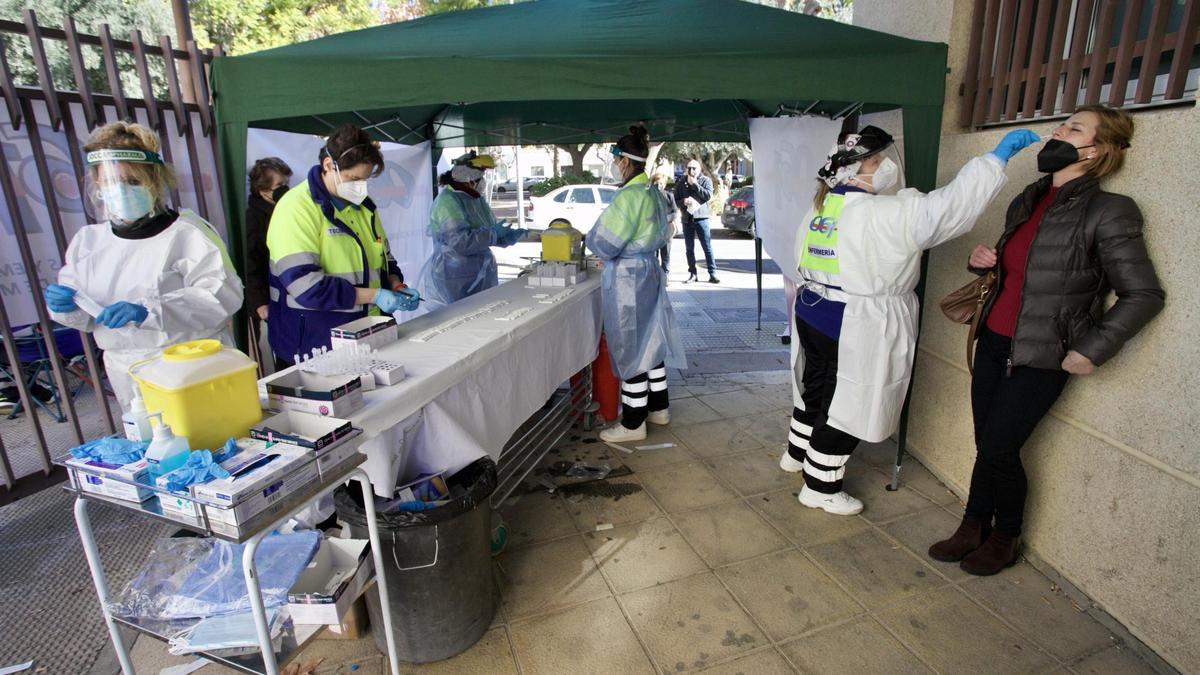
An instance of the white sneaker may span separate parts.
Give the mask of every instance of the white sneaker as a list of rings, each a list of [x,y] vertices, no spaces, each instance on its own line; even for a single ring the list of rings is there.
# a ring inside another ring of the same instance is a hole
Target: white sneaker
[[[796,460],[790,456],[789,452],[785,449],[780,460],[780,468],[784,471],[790,473],[798,473],[803,471],[803,462]]]
[[[817,508],[834,515],[854,515],[863,511],[863,503],[844,491],[833,494],[821,493],[804,486],[801,490],[798,497],[800,504],[810,508]]]
[[[647,418],[647,422],[658,425],[668,425],[670,422],[670,413],[668,408],[660,411],[649,412]]]
[[[644,440],[647,436],[645,423],[641,424],[637,429],[628,429],[622,423],[618,422],[617,423],[601,431],[599,436],[602,441],[615,443]]]

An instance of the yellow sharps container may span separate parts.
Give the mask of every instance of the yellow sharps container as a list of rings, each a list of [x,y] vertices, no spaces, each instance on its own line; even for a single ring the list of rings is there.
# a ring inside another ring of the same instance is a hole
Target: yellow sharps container
[[[542,251],[542,259],[546,261],[575,261],[582,260],[583,234],[562,220],[550,225],[541,235]]]
[[[221,446],[230,437],[238,438],[246,436],[250,427],[262,419],[257,389],[255,362],[240,351],[225,346],[216,339],[201,339],[178,344],[165,348],[159,357],[139,362],[130,367],[130,374],[138,384],[148,411],[162,411],[164,423],[171,427],[175,435],[188,437],[190,449],[211,449]]]

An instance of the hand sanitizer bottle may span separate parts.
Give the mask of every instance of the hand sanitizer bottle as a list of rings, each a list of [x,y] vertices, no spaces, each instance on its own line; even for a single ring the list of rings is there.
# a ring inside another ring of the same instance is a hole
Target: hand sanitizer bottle
[[[150,420],[151,416],[148,412],[140,393],[136,393],[130,404],[130,411],[122,415],[122,422],[126,438],[135,441],[151,441],[152,431]]]
[[[151,481],[182,466],[187,460],[189,453],[189,445],[186,437],[175,436],[168,425],[163,424],[161,413],[153,413],[150,417],[157,418],[159,424],[153,428],[153,439],[150,443],[145,456]]]

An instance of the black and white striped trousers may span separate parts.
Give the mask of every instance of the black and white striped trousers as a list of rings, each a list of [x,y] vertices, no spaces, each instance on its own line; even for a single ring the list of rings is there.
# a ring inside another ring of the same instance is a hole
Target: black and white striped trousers
[[[622,414],[622,423],[626,428],[635,429],[641,426],[646,420],[648,413],[667,409],[669,405],[667,386],[667,375],[665,363],[660,363],[648,372],[642,373],[622,382],[621,388]]]
[[[798,339],[804,352],[803,391],[802,400],[805,408],[794,407],[789,432],[788,452],[791,458],[803,463],[805,484],[811,489],[821,493],[832,494],[841,491],[846,463],[860,439],[827,424],[827,416],[833,397],[836,384],[838,357],[838,343],[798,318],[793,339]]]

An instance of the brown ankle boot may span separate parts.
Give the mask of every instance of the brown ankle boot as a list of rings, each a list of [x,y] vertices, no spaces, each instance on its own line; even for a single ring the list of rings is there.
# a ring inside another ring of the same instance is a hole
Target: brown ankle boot
[[[959,562],[966,556],[980,547],[990,532],[990,527],[968,516],[964,516],[962,522],[951,537],[933,544],[928,551],[928,555],[935,560],[945,562]]]
[[[960,564],[961,568],[969,574],[980,576],[986,576],[993,575],[1014,564],[1018,560],[1021,543],[1019,538],[1001,533],[997,531],[993,531],[983,545],[965,557]]]

